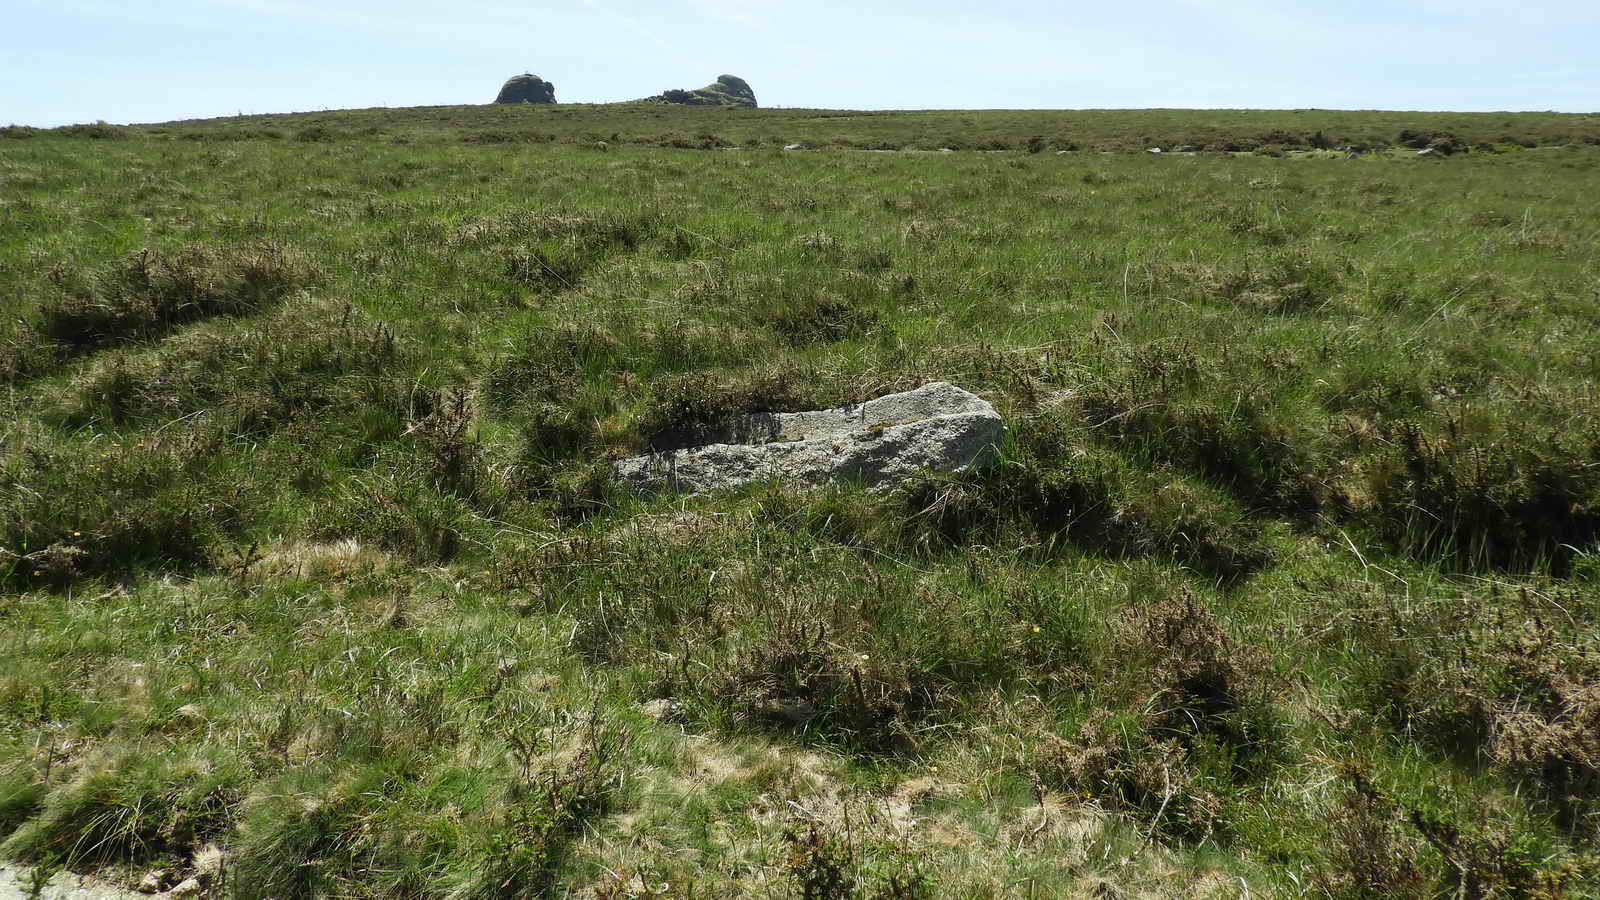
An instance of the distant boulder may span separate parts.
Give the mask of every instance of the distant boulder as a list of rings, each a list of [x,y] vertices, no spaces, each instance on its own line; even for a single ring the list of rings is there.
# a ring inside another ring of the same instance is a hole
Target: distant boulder
[[[552,104],[556,103],[554,84],[530,73],[526,73],[511,78],[505,83],[494,102],[498,104],[517,104],[521,103],[542,104]]]
[[[673,89],[645,99],[649,101],[694,106],[727,106],[753,108],[758,106],[756,96],[748,83],[740,77],[731,75],[721,75],[714,83],[698,90]]]

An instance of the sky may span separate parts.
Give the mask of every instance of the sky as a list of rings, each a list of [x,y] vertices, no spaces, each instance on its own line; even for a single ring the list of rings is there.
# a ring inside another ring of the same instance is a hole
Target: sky
[[[1063,0],[201,0],[3,0],[9,35],[0,74],[0,124],[47,126],[102,120],[123,123],[328,109],[487,103],[509,76],[529,71],[553,82],[560,102],[611,102],[707,84],[724,72],[747,78],[763,106],[875,109],[974,108],[1296,108],[1600,112],[1600,3],[1595,0],[1322,0],[1144,0],[1079,3]]]

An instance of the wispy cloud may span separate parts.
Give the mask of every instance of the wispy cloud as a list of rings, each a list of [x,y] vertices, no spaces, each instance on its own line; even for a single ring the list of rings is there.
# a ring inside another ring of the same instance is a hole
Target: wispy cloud
[[[690,5],[699,11],[703,16],[718,21],[756,30],[769,32],[775,30],[773,19],[773,4],[764,0],[689,0]]]
[[[602,15],[671,54],[688,60],[688,55],[682,53],[681,49],[663,37],[658,31],[632,15],[617,10],[596,0],[582,0],[583,6]]]

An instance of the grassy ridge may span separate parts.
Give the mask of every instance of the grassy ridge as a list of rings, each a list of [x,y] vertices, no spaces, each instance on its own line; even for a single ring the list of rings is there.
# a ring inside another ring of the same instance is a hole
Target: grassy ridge
[[[1595,401],[1599,155],[1582,147],[1429,159],[1123,155],[718,153],[583,145],[596,135],[710,131],[698,111],[462,109],[165,125],[94,143],[51,134],[0,144],[0,376],[7,382],[1,439],[0,854],[52,864],[178,866],[211,841],[229,850],[229,895],[516,896],[584,889],[596,896],[980,896],[1144,891],[1173,894],[1585,896],[1596,875],[1600,457]],[[635,498],[607,483],[605,460],[739,411],[830,406],[941,378],[994,400],[1012,427],[996,467],[879,497],[848,486],[805,494],[770,485],[710,499]],[[975,113],[819,118],[788,110],[723,116],[726,142],[909,143],[970,118],[964,140],[1027,142],[1046,114]],[[1203,132],[1225,114],[1100,114],[1093,141],[1139,146],[1150,121]],[[170,140],[238,128],[322,128],[333,140]],[[467,142],[482,130],[528,127],[557,141]],[[1340,114],[1350,130],[1395,128],[1383,114]],[[1465,119],[1407,124],[1481,139]]]
[[[794,144],[830,149],[1081,150],[1124,151],[1186,147],[1209,151],[1302,150],[1337,147],[1376,149],[1406,146],[1421,150],[1432,135],[1451,134],[1464,146],[1501,151],[1538,147],[1600,144],[1600,115],[1535,112],[1476,113],[1318,110],[954,110],[876,111],[675,107],[648,103],[505,106],[499,105],[367,109],[257,115],[142,125],[126,130],[104,125],[72,125],[55,132],[93,138],[129,134],[177,139],[223,141],[265,139],[396,141],[464,141],[470,143],[608,142],[689,149],[729,147],[776,148]],[[35,130],[12,128],[2,134],[21,137]]]

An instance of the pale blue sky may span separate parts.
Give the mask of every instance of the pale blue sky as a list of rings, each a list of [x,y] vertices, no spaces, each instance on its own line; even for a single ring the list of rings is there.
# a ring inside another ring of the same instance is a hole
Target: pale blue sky
[[[1595,0],[1412,0],[1347,2],[1156,0],[1080,4],[1042,0],[527,0],[3,0],[8,33],[0,96],[0,122],[46,126],[103,119],[117,123],[334,108],[489,102],[507,76],[529,70],[554,82],[563,103],[634,99],[671,87],[698,88],[725,71],[748,78],[764,105],[863,108],[1011,108],[1198,107],[1600,111],[1600,3]]]

